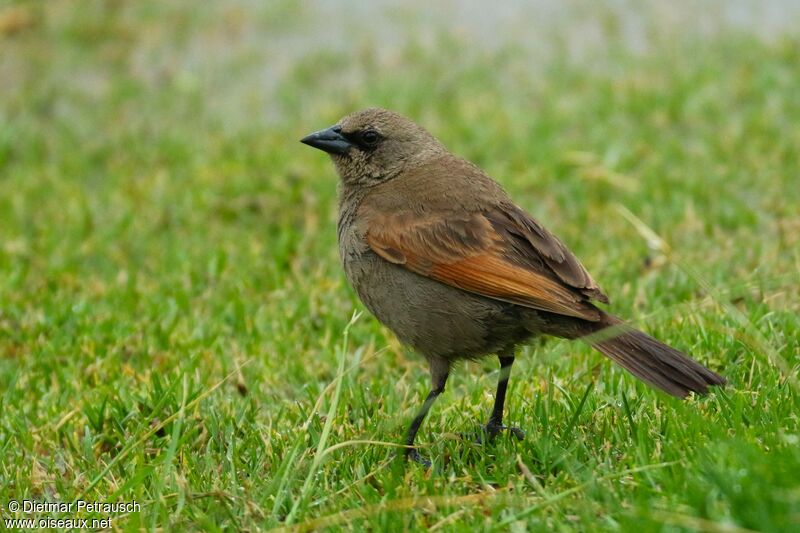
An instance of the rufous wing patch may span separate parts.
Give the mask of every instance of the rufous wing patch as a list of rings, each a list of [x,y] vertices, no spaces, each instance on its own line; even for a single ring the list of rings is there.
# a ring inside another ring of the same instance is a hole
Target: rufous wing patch
[[[413,272],[461,289],[495,299],[554,313],[595,321],[600,319],[600,311],[586,301],[585,295],[565,283],[551,272],[538,270],[531,264],[518,263],[509,257],[509,245],[482,213],[472,213],[455,219],[445,219],[430,217],[412,217],[397,215],[382,215],[373,219],[366,236],[367,243],[376,254],[389,262],[400,265]]]
[[[495,255],[486,254],[465,259],[456,263],[436,265],[430,272],[430,277],[465,290],[504,301],[559,314],[592,320],[598,320],[600,316],[598,310],[584,302],[571,291],[559,283],[545,276],[512,264]]]

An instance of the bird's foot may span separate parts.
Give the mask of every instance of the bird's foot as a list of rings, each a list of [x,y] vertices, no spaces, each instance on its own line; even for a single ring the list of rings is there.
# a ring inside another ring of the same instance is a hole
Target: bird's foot
[[[502,431],[507,431],[519,440],[524,440],[525,434],[523,430],[518,427],[512,426],[507,426],[500,424],[494,424],[490,422],[486,426],[481,426],[479,431],[472,440],[477,444],[482,444],[485,442],[491,441]]]
[[[521,428],[514,426],[508,426],[500,424],[494,424],[490,423],[485,426],[485,432],[491,440],[498,435],[502,431],[507,431],[515,437],[520,441],[524,440],[525,436],[525,432]]]
[[[419,452],[416,448],[407,448],[406,451],[406,460],[415,462],[425,467],[426,468],[430,468],[432,465],[431,461],[424,457]]]
[[[507,426],[500,424],[490,424],[479,426],[478,431],[461,434],[462,438],[471,441],[476,444],[483,444],[486,442],[492,441],[501,431],[507,431],[519,440],[524,440],[525,436],[525,432],[517,426]]]

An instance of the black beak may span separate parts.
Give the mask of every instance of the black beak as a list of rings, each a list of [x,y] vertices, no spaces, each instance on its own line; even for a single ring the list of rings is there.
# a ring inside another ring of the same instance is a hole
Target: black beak
[[[341,126],[336,125],[329,128],[315,132],[301,139],[301,142],[308,145],[328,153],[335,154],[344,154],[354,145],[341,134]]]

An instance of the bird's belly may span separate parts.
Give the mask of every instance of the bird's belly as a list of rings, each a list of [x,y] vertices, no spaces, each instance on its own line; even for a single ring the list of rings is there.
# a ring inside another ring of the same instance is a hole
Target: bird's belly
[[[356,257],[343,257],[344,267],[348,279],[363,303],[377,319],[395,333],[401,341],[429,357],[441,357],[449,359],[472,358],[499,351],[520,342],[531,334],[523,325],[518,307],[466,292],[416,274],[396,265],[386,262],[369,250]]]

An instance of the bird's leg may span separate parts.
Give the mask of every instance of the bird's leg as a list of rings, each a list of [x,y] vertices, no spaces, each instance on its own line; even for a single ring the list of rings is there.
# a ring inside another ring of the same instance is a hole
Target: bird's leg
[[[500,370],[495,401],[490,418],[485,428],[489,438],[493,438],[502,430],[506,430],[512,433],[518,440],[524,440],[525,433],[520,428],[511,426],[504,426],[502,423],[505,399],[509,379],[511,370],[515,357],[507,354],[499,356],[500,366]]]
[[[431,462],[420,454],[417,448],[413,447],[416,435],[423,421],[431,407],[439,395],[443,392],[449,373],[449,364],[438,364],[438,361],[431,361],[431,376],[432,388],[427,397],[423,405],[409,426],[405,442],[406,446],[406,458],[413,461],[421,464],[427,467],[431,467]]]

